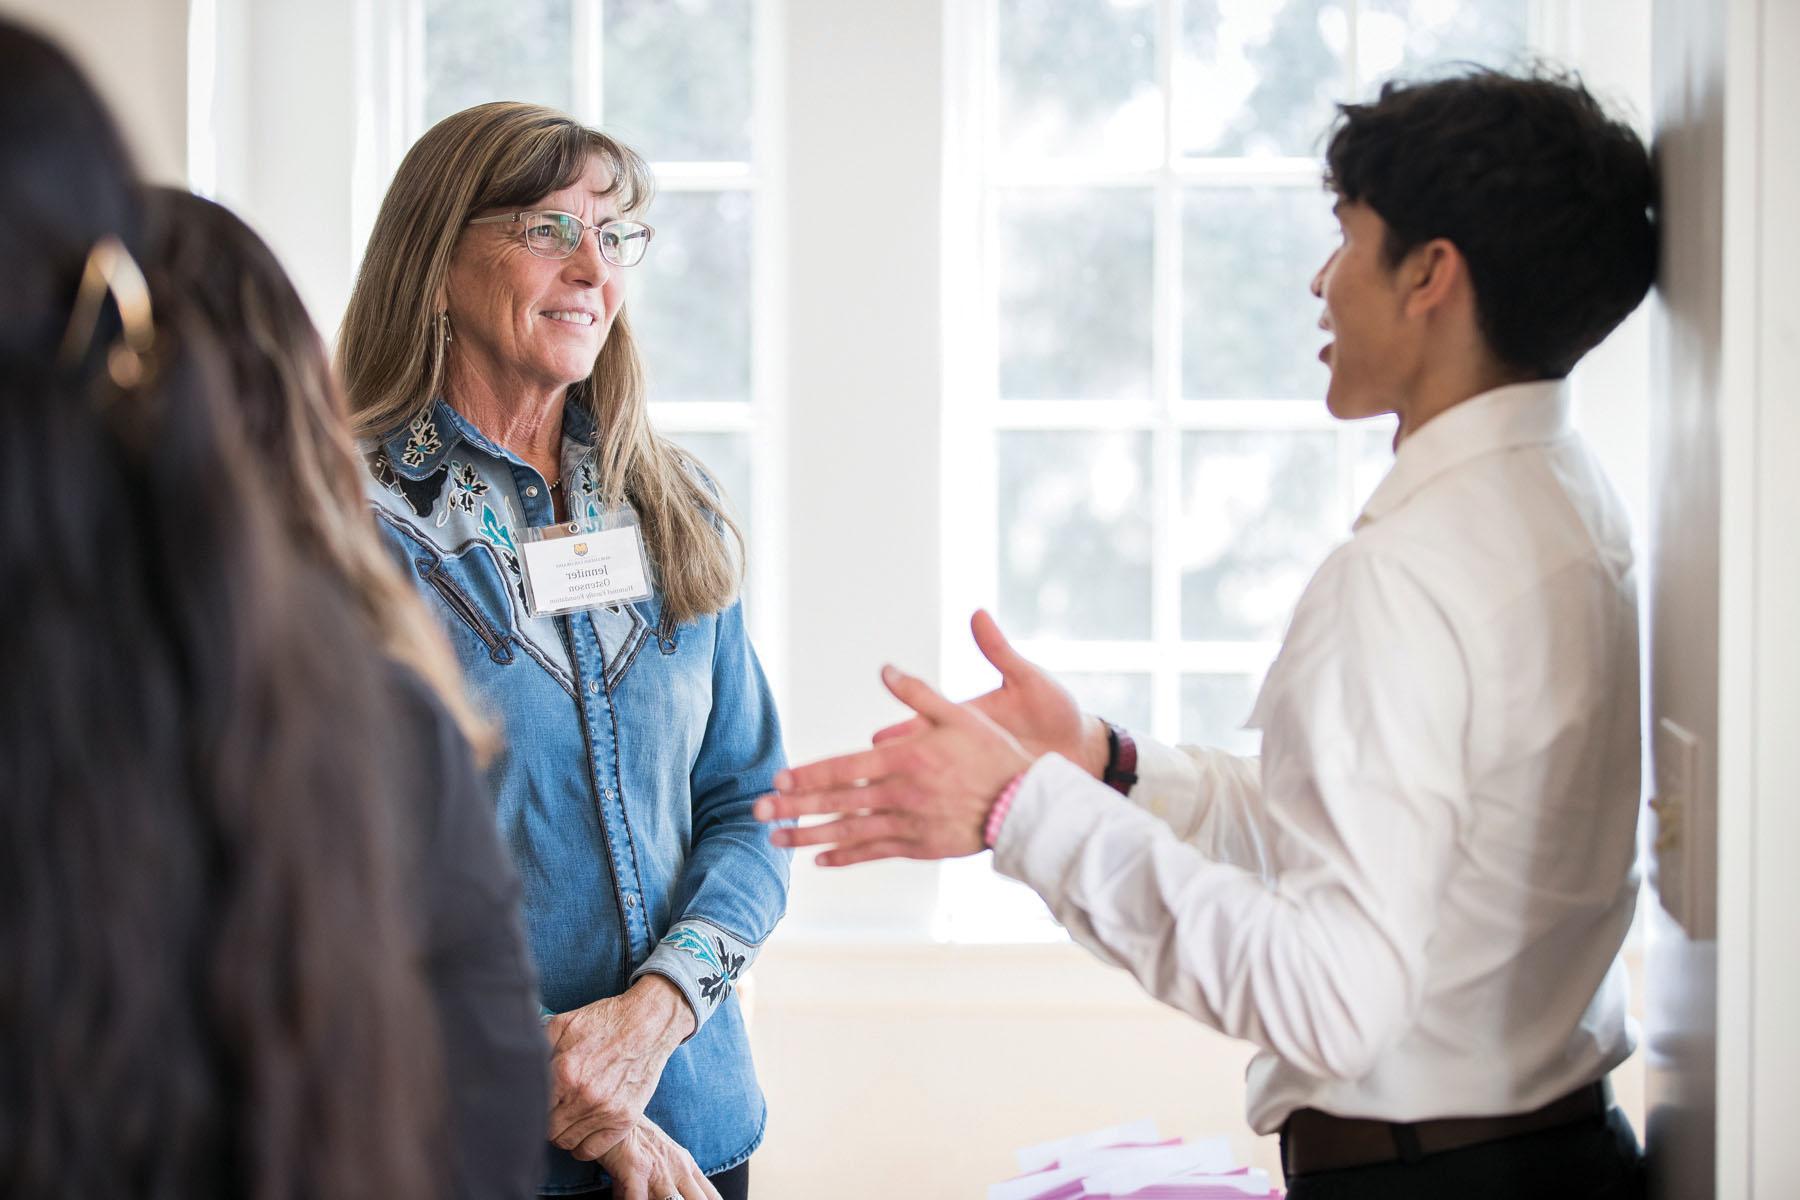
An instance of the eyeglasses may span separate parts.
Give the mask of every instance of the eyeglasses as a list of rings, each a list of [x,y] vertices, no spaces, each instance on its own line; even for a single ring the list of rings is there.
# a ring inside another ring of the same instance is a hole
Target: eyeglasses
[[[615,220],[591,227],[576,215],[554,210],[533,210],[472,219],[467,224],[516,223],[522,227],[527,248],[535,256],[553,259],[562,259],[571,256],[579,246],[585,232],[590,229],[595,232],[602,257],[614,266],[629,267],[641,262],[654,233],[652,226],[632,220]]]

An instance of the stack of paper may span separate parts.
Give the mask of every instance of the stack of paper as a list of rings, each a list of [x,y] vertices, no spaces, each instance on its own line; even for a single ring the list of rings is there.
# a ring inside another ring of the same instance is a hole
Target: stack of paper
[[[1065,1138],[1020,1150],[1017,1155],[1021,1176],[989,1187],[988,1200],[1174,1200],[1241,1200],[1245,1197],[1281,1197],[1283,1193],[1271,1184],[1267,1171],[1235,1165],[1227,1138],[1215,1138],[1192,1141],[1159,1138],[1154,1122],[1146,1120]]]

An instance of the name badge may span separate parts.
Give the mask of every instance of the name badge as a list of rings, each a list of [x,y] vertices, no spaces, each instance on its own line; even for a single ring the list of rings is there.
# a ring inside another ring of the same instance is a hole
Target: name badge
[[[592,519],[526,530],[520,545],[528,612],[532,617],[558,615],[583,609],[616,605],[646,599],[652,595],[645,551],[634,513],[624,509],[597,520]]]

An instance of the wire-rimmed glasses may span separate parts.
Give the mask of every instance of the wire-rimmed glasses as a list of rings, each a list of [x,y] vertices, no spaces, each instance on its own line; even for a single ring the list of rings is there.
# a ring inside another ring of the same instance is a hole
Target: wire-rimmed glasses
[[[554,259],[567,258],[576,251],[587,229],[595,232],[602,257],[611,265],[629,267],[641,262],[654,233],[652,226],[637,221],[621,219],[608,221],[598,225],[588,225],[576,215],[556,210],[527,210],[472,219],[467,224],[516,223],[521,227],[528,251],[537,256]]]

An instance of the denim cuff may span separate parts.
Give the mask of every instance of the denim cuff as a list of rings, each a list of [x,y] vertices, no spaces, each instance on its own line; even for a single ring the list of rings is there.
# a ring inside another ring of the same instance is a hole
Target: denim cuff
[[[632,973],[631,983],[648,974],[660,974],[676,986],[694,1011],[696,1034],[732,991],[741,973],[755,957],[758,948],[706,921],[690,919],[676,923],[643,963]]]

